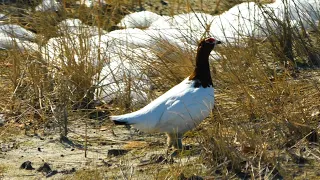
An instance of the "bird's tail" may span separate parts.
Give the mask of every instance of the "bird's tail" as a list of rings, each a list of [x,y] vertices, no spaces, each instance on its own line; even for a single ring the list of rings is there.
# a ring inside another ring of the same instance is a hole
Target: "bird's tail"
[[[128,125],[132,124],[128,122],[127,119],[120,115],[121,116],[110,116],[110,118],[114,123],[116,125]]]

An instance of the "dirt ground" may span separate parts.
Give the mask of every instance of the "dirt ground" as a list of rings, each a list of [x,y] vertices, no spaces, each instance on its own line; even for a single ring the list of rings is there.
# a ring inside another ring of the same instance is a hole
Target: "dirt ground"
[[[165,154],[164,147],[165,138],[162,134],[153,136],[140,134],[129,130],[123,127],[118,127],[112,128],[110,122],[103,126],[97,125],[96,120],[92,120],[87,131],[87,150],[85,158],[85,142],[84,133],[85,135],[84,123],[78,121],[69,127],[73,131],[68,134],[69,140],[61,141],[60,137],[57,132],[52,131],[51,133],[33,135],[18,135],[14,137],[9,137],[5,142],[1,141],[1,149],[0,153],[1,165],[6,167],[6,172],[2,175],[2,179],[37,179],[46,177],[47,173],[42,173],[37,171],[45,162],[49,164],[52,169],[59,172],[51,178],[55,179],[59,179],[72,173],[73,169],[77,171],[84,169],[103,167],[107,167],[109,176],[113,176],[117,177],[119,175],[116,169],[124,163],[128,163],[134,167],[140,164],[143,159],[152,154]],[[26,161],[31,161],[34,170],[27,170],[18,168]],[[129,152],[124,155],[113,156],[111,151],[117,151],[117,149]],[[142,150],[148,147],[148,150]]]
[[[80,174],[83,172],[94,170],[108,179],[121,179],[128,176],[133,176],[133,179],[148,179],[149,175],[154,177],[151,179],[164,178],[158,173],[162,170],[164,174],[169,173],[169,169],[177,165],[181,166],[184,164],[195,164],[197,167],[198,148],[198,144],[187,139],[184,140],[185,145],[191,149],[184,151],[189,154],[185,156],[172,158],[171,151],[167,152],[166,145],[166,136],[163,134],[144,134],[135,130],[120,126],[116,127],[107,120],[102,121],[86,119],[82,118],[81,120],[75,119],[70,123],[69,130],[68,139],[61,139],[57,129],[47,129],[44,134],[40,132],[36,134],[27,130],[26,135],[21,133],[16,135],[0,139],[0,161],[0,179],[5,179],[9,180],[16,179],[41,179],[46,177],[49,179],[76,179],[80,178],[89,179],[96,179],[89,174]],[[51,171],[38,171],[45,163],[49,164]],[[27,161],[31,162],[32,169],[22,168],[22,164]],[[87,134],[87,140],[85,137],[85,121],[88,125]],[[22,128],[17,129],[23,132]],[[85,149],[87,143],[87,150]],[[188,143],[191,142],[192,146]]]

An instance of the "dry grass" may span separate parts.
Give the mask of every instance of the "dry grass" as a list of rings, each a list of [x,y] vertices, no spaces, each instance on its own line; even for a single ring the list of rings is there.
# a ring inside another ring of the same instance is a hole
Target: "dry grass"
[[[279,172],[286,179],[292,177],[292,169],[286,169],[287,163],[283,159],[286,153],[290,154],[292,149],[306,148],[310,146],[314,140],[310,140],[310,135],[314,131],[319,132],[318,120],[319,106],[320,99],[319,82],[320,70],[300,70],[298,73],[281,65],[280,57],[275,55],[270,49],[271,44],[263,43],[245,48],[228,48],[220,51],[227,58],[215,65],[220,69],[215,77],[216,91],[216,106],[214,110],[212,119],[208,122],[211,126],[207,126],[206,130],[201,131],[203,135],[202,143],[205,151],[204,156],[205,162],[209,161],[214,170],[219,170],[219,174],[223,177],[231,178],[235,174],[228,172],[231,170],[239,174],[239,172],[245,172],[247,177],[256,178],[266,177],[271,178]],[[314,160],[314,156],[309,156],[311,165]],[[313,148],[312,153],[319,154]],[[299,154],[298,158],[306,156]],[[289,161],[296,161],[294,157]]]
[[[201,144],[201,160],[208,169],[204,173],[194,166],[190,167],[181,164],[172,166],[166,171],[160,171],[153,177],[169,179],[177,177],[181,172],[188,175],[200,174],[225,178],[240,178],[244,176],[252,178],[271,179],[279,173],[286,179],[293,178],[293,171],[298,170],[298,164],[308,164],[307,171],[314,167],[318,166],[319,154],[317,137],[320,106],[320,73],[318,69],[299,69],[299,64],[316,65],[310,61],[314,54],[319,53],[319,30],[307,37],[298,29],[289,29],[294,40],[291,48],[295,61],[288,63],[288,56],[284,55],[285,45],[280,41],[288,37],[284,33],[280,38],[275,35],[266,41],[252,40],[246,48],[226,45],[216,49],[226,58],[213,64],[217,72],[213,76],[216,92],[216,104],[212,117],[201,126],[196,138]],[[88,59],[88,52],[91,47],[71,45],[64,41],[61,45],[67,63],[57,68],[54,63],[43,61],[38,53],[19,52],[15,51],[1,52],[0,71],[1,78],[0,89],[0,111],[6,113],[16,122],[34,127],[35,131],[43,128],[46,123],[54,121],[57,126],[64,127],[66,119],[65,114],[75,109],[87,108],[93,99],[89,94],[93,85],[91,79],[102,67],[92,67],[92,59]],[[25,14],[21,17],[13,15],[15,20],[25,27],[33,30],[42,35],[36,40],[44,44],[52,37],[58,36],[56,26],[61,20],[71,17],[81,19],[84,23],[101,27],[106,30],[111,30],[123,15],[133,11],[137,1],[108,1],[109,6],[88,8],[83,7],[75,8],[69,5],[72,1],[65,1],[66,8],[61,12],[43,15],[43,13]],[[160,41],[157,45],[161,50],[154,51],[161,61],[148,63],[147,69],[152,68],[156,73],[151,79],[160,93],[176,84],[191,73],[193,65],[194,52],[186,52],[164,41]],[[86,170],[78,171],[70,179],[103,179],[105,174],[100,170]],[[172,13],[180,12],[180,8],[191,11],[192,2],[183,3],[174,0],[170,1]],[[0,128],[0,138],[11,136],[20,130],[5,127]],[[113,108],[123,112],[135,107],[124,108],[129,103],[125,102]],[[146,145],[133,142],[127,148],[143,147]],[[82,59],[82,63],[76,64],[74,58],[75,54]],[[88,37],[78,37],[84,44]],[[6,168],[0,167],[0,177]],[[99,62],[108,60],[98,58]],[[307,160],[302,163],[302,158]]]
[[[14,137],[22,134],[24,129],[24,125],[22,124],[18,124],[18,123],[16,124],[11,124],[6,126],[0,127],[0,138],[1,142],[4,142],[9,141],[16,138]]]
[[[99,169],[94,169],[96,170],[86,170],[78,171],[70,177],[64,178],[67,180],[75,180],[79,179],[92,180],[101,180],[105,179],[103,170]]]
[[[6,167],[2,165],[0,165],[0,178],[3,178],[3,175],[6,171]]]

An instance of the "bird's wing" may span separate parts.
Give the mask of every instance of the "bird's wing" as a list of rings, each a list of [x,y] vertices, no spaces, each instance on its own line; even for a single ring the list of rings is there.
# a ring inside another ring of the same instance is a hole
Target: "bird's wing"
[[[213,106],[213,88],[194,88],[193,86],[195,82],[193,81],[189,81],[188,78],[179,84],[175,86],[171,89],[159,97],[143,108],[137,111],[130,113],[118,116],[112,116],[111,119],[118,122],[120,124],[132,124],[136,128],[142,131],[147,132],[168,132],[175,128],[180,128],[185,131],[185,129],[191,129],[208,115]]]
[[[175,86],[165,93],[157,98],[153,101],[143,108],[137,111],[127,114],[118,116],[116,117],[122,120],[122,121],[126,121],[130,124],[133,124],[134,127],[140,130],[147,132],[153,132],[158,130],[154,127],[158,124],[162,117],[168,106],[170,106],[170,102],[174,101],[177,97],[177,94],[182,94],[186,89],[190,88],[191,84],[189,83],[188,79],[186,79],[179,84]]]
[[[160,118],[159,122],[155,126],[156,130],[162,132],[175,132],[179,131],[182,133],[193,128],[209,115],[214,104],[214,92],[213,88],[195,88],[191,87],[191,88],[185,90],[167,100],[165,106],[164,110]]]

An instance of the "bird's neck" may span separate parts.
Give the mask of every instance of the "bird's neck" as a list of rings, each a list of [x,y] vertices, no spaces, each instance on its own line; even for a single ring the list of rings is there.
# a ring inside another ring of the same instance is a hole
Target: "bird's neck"
[[[196,66],[194,70],[194,71],[189,78],[189,80],[196,80],[195,87],[199,87],[201,86],[205,88],[213,85],[210,72],[209,61],[209,56],[211,51],[204,51],[200,49],[201,50],[198,50],[196,58]]]

